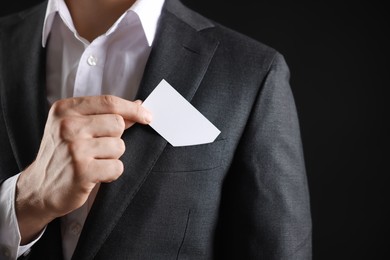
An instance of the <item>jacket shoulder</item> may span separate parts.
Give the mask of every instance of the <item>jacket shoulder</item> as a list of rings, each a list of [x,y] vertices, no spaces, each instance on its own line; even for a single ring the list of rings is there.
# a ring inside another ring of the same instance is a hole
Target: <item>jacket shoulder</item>
[[[238,55],[251,60],[254,61],[258,59],[263,59],[272,60],[279,52],[272,47],[267,45],[262,42],[242,33],[227,27],[221,24],[214,22],[215,26],[214,33],[215,37],[217,37],[220,42],[220,47],[224,48],[232,54],[230,55]]]
[[[237,61],[237,64],[250,63],[259,69],[268,70],[275,57],[280,56],[280,53],[272,47],[265,44],[249,36],[206,17],[194,10],[193,10],[176,0],[167,0],[166,10],[193,29],[207,38],[211,38],[219,42],[219,50],[226,58],[231,60],[232,62]]]

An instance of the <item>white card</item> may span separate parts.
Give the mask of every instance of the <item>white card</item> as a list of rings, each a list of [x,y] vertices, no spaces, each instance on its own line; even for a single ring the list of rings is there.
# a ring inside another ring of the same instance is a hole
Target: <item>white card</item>
[[[160,83],[146,99],[142,105],[152,113],[153,119],[149,125],[173,146],[185,146],[209,143],[213,142],[220,133],[220,130],[218,129],[205,117],[182,96],[166,81],[162,80]]]

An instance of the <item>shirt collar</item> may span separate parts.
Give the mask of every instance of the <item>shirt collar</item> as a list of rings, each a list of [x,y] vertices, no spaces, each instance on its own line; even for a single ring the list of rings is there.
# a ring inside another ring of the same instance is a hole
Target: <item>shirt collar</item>
[[[162,7],[165,0],[137,0],[118,20],[113,26],[117,26],[117,22],[121,20],[125,16],[127,12],[132,11],[137,14],[141,22],[146,38],[150,47],[153,43],[157,28],[159,18],[161,14]],[[42,46],[45,47],[47,40],[51,30],[54,19],[56,13],[62,13],[61,17],[68,27],[74,28],[72,20],[67,7],[64,0],[48,0],[42,35]]]

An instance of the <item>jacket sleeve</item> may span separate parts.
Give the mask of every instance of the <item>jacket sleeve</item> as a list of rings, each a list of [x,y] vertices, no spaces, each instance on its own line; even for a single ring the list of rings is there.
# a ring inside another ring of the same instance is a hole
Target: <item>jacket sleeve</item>
[[[289,83],[289,70],[282,55],[277,53],[262,84],[244,133],[242,137],[229,173],[225,181],[222,197],[219,228],[219,243],[222,259],[277,259],[300,260],[311,259],[311,217],[309,201],[309,194],[307,181],[297,113],[291,89]]]

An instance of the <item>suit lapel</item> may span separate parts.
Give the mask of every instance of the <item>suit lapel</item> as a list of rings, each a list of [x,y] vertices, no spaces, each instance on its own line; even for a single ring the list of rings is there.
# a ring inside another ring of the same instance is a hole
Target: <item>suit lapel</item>
[[[39,147],[48,111],[45,89],[45,53],[41,45],[41,33],[45,9],[45,5],[40,5],[40,7],[25,15],[29,19],[23,19],[26,17],[20,16],[22,22],[15,26],[9,26],[2,31],[2,39],[8,39],[5,41],[1,41],[3,53],[0,54],[1,57],[7,57],[7,61],[2,61],[0,71],[1,95],[1,103],[11,145],[20,171],[30,164],[34,160]]]
[[[163,78],[179,91],[188,101],[192,99],[208,67],[210,61],[217,47],[218,42],[203,37],[198,31],[211,25],[193,22],[194,27],[178,18],[186,12],[177,1],[168,1],[163,9],[155,42],[145,70],[144,77],[137,98],[144,100]],[[102,184],[93,206],[86,221],[75,252],[72,259],[90,259],[94,257],[115,226],[134,197],[142,186],[167,143],[164,139],[148,126],[136,125],[126,131],[123,136],[127,149],[122,158],[125,168],[123,175],[115,182],[108,184]]]
[[[172,13],[170,6],[176,6],[168,3],[162,14],[154,45],[147,65],[143,81],[137,97],[143,101],[149,95],[163,78],[168,82],[183,96],[190,101],[195,93],[208,67],[208,65],[219,43],[211,39],[204,38],[195,28],[177,18],[176,13]]]

